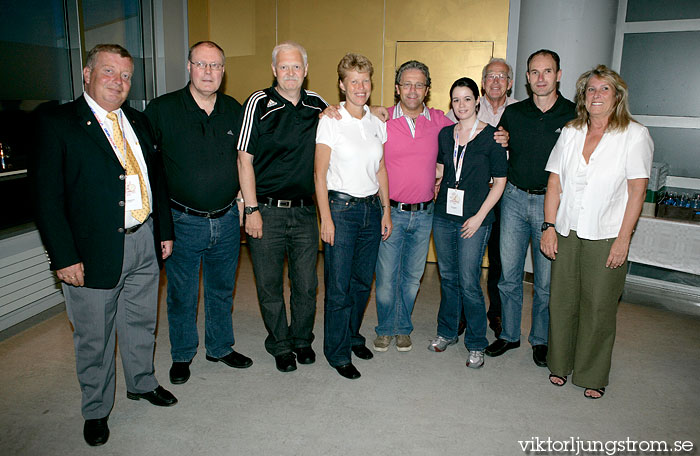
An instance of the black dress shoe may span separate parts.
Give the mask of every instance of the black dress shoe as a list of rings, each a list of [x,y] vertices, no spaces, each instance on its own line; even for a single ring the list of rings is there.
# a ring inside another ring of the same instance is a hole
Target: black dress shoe
[[[83,433],[85,441],[91,446],[100,446],[107,442],[109,435],[109,429],[107,425],[108,417],[97,419],[91,419],[85,420]]]
[[[173,362],[169,372],[170,382],[173,384],[183,384],[187,382],[190,377],[190,371],[189,367],[191,363],[191,361],[187,362]]]
[[[540,367],[547,367],[547,361],[548,345],[535,345],[532,347],[533,351],[533,359],[536,365]]]
[[[277,369],[282,372],[289,372],[296,371],[297,367],[294,354],[290,352],[291,353],[286,353],[281,355],[275,356],[275,360]]]
[[[364,360],[368,360],[373,358],[373,353],[364,345],[356,345],[351,347],[353,353],[359,358]],[[359,377],[359,373],[358,371],[358,375]],[[354,365],[353,368],[354,370]]]
[[[498,339],[495,341],[485,349],[485,354],[492,357],[496,357],[501,355],[505,353],[506,351],[520,347],[520,341],[512,342],[507,341],[503,339]]]
[[[298,348],[294,348],[293,351],[296,355],[297,361],[301,364],[313,364],[316,359],[316,355],[314,351],[311,347],[300,347]]]
[[[137,393],[127,392],[127,399],[137,400],[144,399],[148,401],[153,405],[165,407],[174,405],[178,402],[174,395],[159,385],[155,390],[144,393]]]
[[[220,358],[216,358],[206,355],[206,360],[213,362],[218,362],[220,361],[229,366],[235,368],[248,368],[253,364],[253,360],[235,351],[230,352],[232,353]]]
[[[335,367],[338,373],[342,376],[349,379],[356,379],[361,377],[360,373],[355,367],[352,363],[349,363],[344,365]]]

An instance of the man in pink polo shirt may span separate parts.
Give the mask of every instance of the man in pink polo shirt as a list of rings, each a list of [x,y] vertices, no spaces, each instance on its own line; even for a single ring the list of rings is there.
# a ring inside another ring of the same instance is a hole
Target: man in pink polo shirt
[[[387,351],[395,335],[397,351],[409,351],[412,347],[410,335],[413,329],[411,315],[425,266],[432,227],[436,161],[438,150],[437,135],[442,128],[452,124],[442,111],[426,107],[424,101],[430,87],[430,76],[428,67],[419,61],[412,60],[402,64],[396,72],[395,87],[399,102],[388,110],[387,133],[388,138],[384,150],[384,158],[389,178],[389,189],[392,220],[395,226],[391,237],[381,243],[376,268],[377,337],[374,342],[374,350],[381,352]]]

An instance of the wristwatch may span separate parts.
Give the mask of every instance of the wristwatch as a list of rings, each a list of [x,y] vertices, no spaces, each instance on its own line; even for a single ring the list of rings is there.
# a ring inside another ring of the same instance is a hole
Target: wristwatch
[[[246,206],[244,209],[245,214],[248,215],[249,215],[259,210],[259,207],[257,206]]]
[[[541,227],[541,231],[544,232],[549,228],[551,227],[554,228],[555,226],[555,224],[547,222],[544,222]]]

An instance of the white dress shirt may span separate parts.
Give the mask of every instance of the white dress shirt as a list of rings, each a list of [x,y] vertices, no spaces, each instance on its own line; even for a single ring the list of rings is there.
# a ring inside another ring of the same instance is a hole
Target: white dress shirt
[[[559,175],[562,191],[555,226],[556,231],[564,236],[568,236],[572,227],[572,221],[576,218],[576,232],[579,238],[591,240],[610,239],[618,236],[628,199],[628,179],[649,178],[654,148],[653,142],[646,127],[632,121],[624,132],[605,132],[599,143],[591,155],[586,170],[586,185],[582,190],[579,208],[576,208],[576,187],[582,160],[581,158],[587,132],[587,126],[580,130],[568,126],[564,128],[552,151],[545,170]]]
[[[144,179],[148,195],[151,212],[153,207],[153,200],[149,182],[147,169],[142,151],[137,137],[128,120],[121,109],[114,111],[118,119],[124,136],[124,140],[128,143],[135,157]],[[105,110],[85,92],[84,94],[85,99],[102,128],[120,163],[125,163],[124,151],[117,148],[111,139],[114,135],[112,121],[106,117],[109,112]],[[141,223],[131,215],[131,211],[125,210],[125,228],[130,228]]]

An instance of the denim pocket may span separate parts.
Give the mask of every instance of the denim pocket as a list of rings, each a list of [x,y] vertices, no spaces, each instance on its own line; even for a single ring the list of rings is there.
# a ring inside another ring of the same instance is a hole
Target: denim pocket
[[[329,199],[329,204],[331,212],[339,213],[344,212],[350,209],[355,203],[353,203],[332,198]]]
[[[188,215],[184,212],[180,211],[171,208],[171,212],[173,221],[174,223],[180,221]]]

